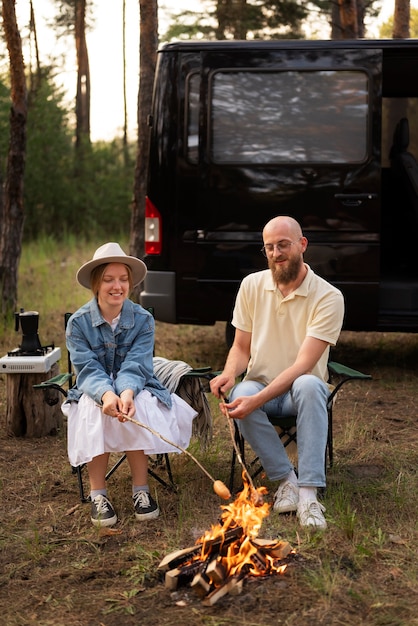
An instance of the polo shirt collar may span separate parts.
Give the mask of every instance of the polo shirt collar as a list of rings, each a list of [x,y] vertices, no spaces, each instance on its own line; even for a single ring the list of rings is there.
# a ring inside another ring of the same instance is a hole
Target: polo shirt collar
[[[309,265],[305,263],[305,267],[307,268],[307,273],[304,279],[297,289],[292,292],[287,297],[293,297],[297,295],[299,296],[306,297],[309,292],[309,287],[313,276],[313,272]],[[275,291],[277,288],[273,280],[271,270],[267,270],[266,278],[264,287],[266,291]]]

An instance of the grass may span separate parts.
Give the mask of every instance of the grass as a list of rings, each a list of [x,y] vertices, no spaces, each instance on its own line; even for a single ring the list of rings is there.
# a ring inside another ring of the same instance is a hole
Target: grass
[[[206,607],[186,588],[171,593],[162,585],[157,568],[160,559],[171,551],[191,545],[220,518],[220,504],[206,477],[186,455],[173,455],[172,465],[178,491],[170,494],[153,481],[149,482],[162,511],[160,519],[141,525],[133,520],[129,498],[130,476],[123,464],[108,485],[120,520],[114,534],[92,528],[87,507],[79,502],[76,482],[67,461],[65,429],[56,436],[34,439],[6,437],[5,428],[6,393],[4,376],[0,376],[0,494],[2,505],[0,536],[0,602],[6,626],[34,624],[42,626],[135,625],[139,623],[196,625],[237,624],[260,626],[267,624],[305,625],[402,626],[418,625],[417,576],[417,429],[418,335],[344,332],[332,358],[373,375],[372,382],[350,382],[340,391],[334,413],[335,464],[328,472],[328,487],[324,497],[329,525],[326,533],[311,533],[300,528],[294,516],[269,515],[263,523],[262,536],[287,539],[295,549],[298,557],[283,576],[247,582],[240,597],[228,596],[213,607]],[[63,315],[84,303],[90,294],[75,283],[75,273],[80,264],[89,259],[96,246],[74,240],[62,245],[48,239],[24,247],[19,282],[19,308],[39,310],[41,344],[54,343],[64,349]],[[156,354],[184,360],[195,366],[211,364],[215,370],[222,367],[226,354],[223,323],[212,327],[172,326],[156,322]],[[214,439],[206,451],[194,440],[189,449],[214,477],[228,482],[231,447],[229,431],[213,398],[209,396],[214,419]],[[3,328],[0,343],[3,355],[20,341],[11,319]],[[257,484],[266,484],[270,497],[275,488],[261,475]]]

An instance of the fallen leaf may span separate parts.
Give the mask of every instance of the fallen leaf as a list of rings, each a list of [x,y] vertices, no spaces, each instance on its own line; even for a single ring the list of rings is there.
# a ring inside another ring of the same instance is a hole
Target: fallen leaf
[[[389,540],[393,543],[401,545],[406,545],[407,542],[399,536],[397,535],[389,534]]]
[[[389,570],[390,575],[394,580],[402,575],[402,571],[401,568],[395,567],[394,567]]]
[[[113,528],[104,527],[99,529],[99,536],[104,537],[102,536],[107,536],[118,535],[122,534],[122,530]]]

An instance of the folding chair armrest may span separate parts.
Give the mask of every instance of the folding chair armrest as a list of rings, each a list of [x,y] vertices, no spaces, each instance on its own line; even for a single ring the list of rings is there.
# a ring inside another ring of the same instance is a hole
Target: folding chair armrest
[[[34,388],[42,389],[46,398],[47,398],[46,394],[48,390],[53,389],[57,390],[62,393],[66,398],[67,392],[63,387],[69,382],[71,382],[72,374],[67,372],[65,373],[59,374],[49,379],[38,384],[33,385],[33,389]],[[50,402],[47,400],[48,404]]]
[[[199,368],[195,368],[183,375],[186,377],[203,377],[207,378],[212,369],[210,366],[207,366]]]
[[[61,373],[47,380],[32,386],[35,388],[40,388],[55,387],[57,386],[61,387],[65,385],[72,377],[72,373]]]
[[[371,375],[365,374],[357,370],[353,369],[349,367],[333,361],[328,361],[328,369],[333,375],[344,376],[348,379],[372,379]]]
[[[332,402],[337,393],[345,383],[354,380],[370,380],[372,376],[333,361],[328,361],[328,369],[331,375],[343,377],[336,385],[333,390],[328,399],[328,405]]]

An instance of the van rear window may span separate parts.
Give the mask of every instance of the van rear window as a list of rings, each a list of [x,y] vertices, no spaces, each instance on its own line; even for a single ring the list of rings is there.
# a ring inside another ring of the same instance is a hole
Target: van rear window
[[[346,70],[291,71],[222,70],[213,73],[210,81],[209,102],[210,143],[209,150],[211,160],[218,163],[351,163],[362,162],[367,158],[369,103],[369,82],[367,72]]]

